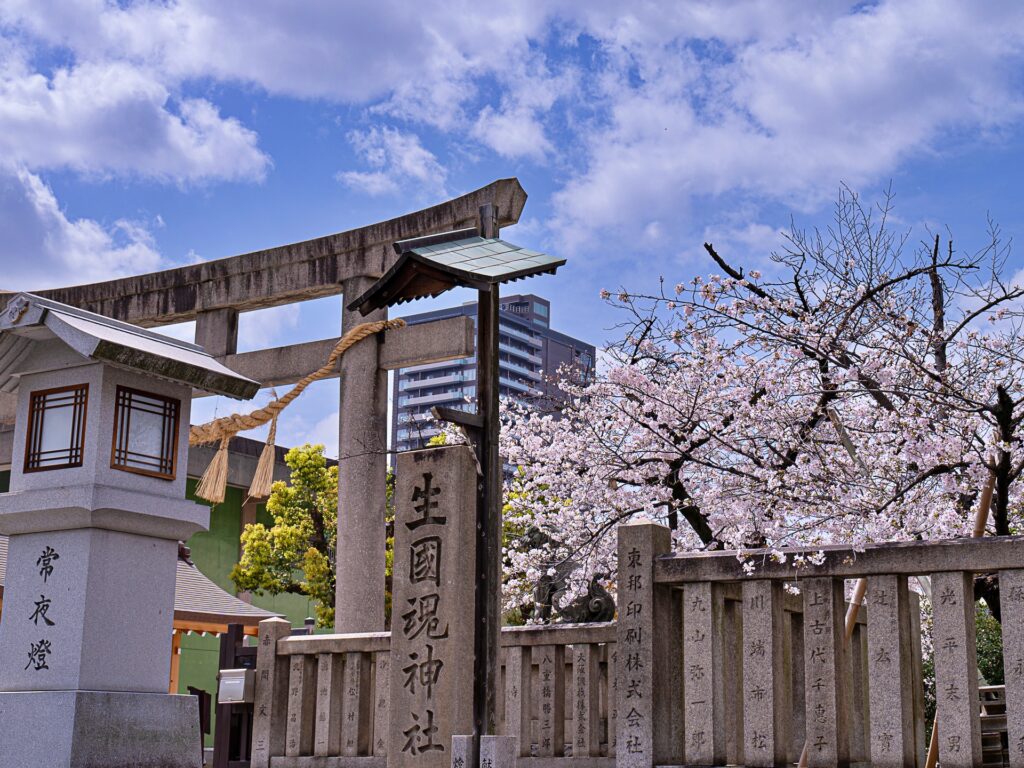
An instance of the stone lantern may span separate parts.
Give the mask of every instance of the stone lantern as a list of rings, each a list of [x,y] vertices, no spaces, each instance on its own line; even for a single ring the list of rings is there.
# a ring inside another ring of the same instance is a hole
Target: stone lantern
[[[185,500],[190,404],[194,390],[249,399],[260,385],[225,368],[199,347],[26,293],[13,296],[0,318],[0,391],[18,393],[9,493],[0,494],[0,533],[10,537],[0,636],[0,768],[64,766],[201,766],[201,739],[195,698],[167,694],[173,619],[177,542],[208,528],[209,508]]]

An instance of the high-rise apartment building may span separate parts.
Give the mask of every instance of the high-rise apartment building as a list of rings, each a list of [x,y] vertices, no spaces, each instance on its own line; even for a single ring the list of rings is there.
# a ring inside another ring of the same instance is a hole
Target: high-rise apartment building
[[[593,375],[595,363],[595,346],[550,329],[550,301],[531,294],[502,297],[500,310],[499,367],[501,396],[525,400],[540,398],[559,398],[562,394],[551,380],[565,364],[571,365],[579,378],[588,379]],[[476,357],[467,358],[406,368],[397,371],[394,379],[392,421],[392,445],[397,452],[423,447],[440,430],[430,414],[433,405],[473,410],[476,393]],[[476,301],[456,307],[422,313],[404,318],[410,324],[461,316],[476,318],[477,308]]]

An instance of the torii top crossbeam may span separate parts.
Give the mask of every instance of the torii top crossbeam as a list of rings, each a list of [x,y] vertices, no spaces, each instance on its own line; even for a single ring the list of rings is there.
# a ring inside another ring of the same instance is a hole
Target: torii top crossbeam
[[[355,277],[379,278],[397,260],[393,242],[476,225],[480,205],[493,202],[501,213],[500,226],[516,224],[525,204],[527,195],[516,178],[501,180],[435,206],[370,225],[314,239],[154,273],[77,286],[35,291],[36,295],[139,326],[151,327],[196,319],[197,313],[223,309],[246,311],[282,305],[342,293],[343,282]],[[0,293],[0,304],[7,303]]]

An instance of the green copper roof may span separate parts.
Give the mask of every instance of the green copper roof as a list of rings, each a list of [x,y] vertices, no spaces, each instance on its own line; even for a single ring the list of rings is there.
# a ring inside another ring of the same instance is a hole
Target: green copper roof
[[[375,309],[429,296],[435,296],[457,286],[485,289],[490,285],[512,281],[544,273],[554,273],[566,260],[517,246],[501,239],[480,237],[473,228],[454,232],[397,242],[395,246],[400,258],[376,284],[347,306],[366,314]]]
[[[485,239],[479,235],[447,243],[417,247],[409,250],[431,262],[483,278],[489,282],[513,280],[533,274],[551,271],[564,264],[565,260],[520,247],[499,239]]]

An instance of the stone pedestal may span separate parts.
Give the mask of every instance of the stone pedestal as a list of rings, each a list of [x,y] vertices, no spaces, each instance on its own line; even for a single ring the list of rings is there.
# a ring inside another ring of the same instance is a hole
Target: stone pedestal
[[[10,535],[4,606],[0,628],[0,768],[46,768],[150,766],[165,768],[198,768],[202,765],[197,702],[194,697],[167,695],[173,619],[177,541],[96,526]],[[36,514],[37,523],[43,526],[106,518],[132,522],[132,516],[110,509],[98,510],[74,506],[61,515],[49,509]],[[19,519],[17,494],[0,514],[0,524],[7,519],[6,512]],[[191,526],[178,521],[183,533]]]
[[[117,691],[163,693],[167,691],[174,603],[176,542],[120,532],[89,528],[11,536],[9,546],[3,619],[0,623],[0,691],[60,690]],[[166,632],[153,633],[153,626],[168,627]],[[5,731],[5,724],[0,720],[0,735]]]
[[[199,730],[198,707],[195,697],[163,694],[90,691],[0,692],[0,766],[26,768],[191,768],[202,766],[202,742]]]
[[[119,384],[134,383],[120,370],[87,366],[74,370],[98,394],[90,405],[82,467],[25,474],[19,461],[12,466],[11,491],[0,496],[0,533],[9,536],[3,611],[0,621],[0,768],[43,768],[151,766],[163,768],[200,768],[202,757],[196,698],[168,695],[178,541],[208,527],[209,508],[184,500],[189,388],[153,381],[151,389],[182,401],[176,475],[173,481],[111,469],[112,391]],[[33,389],[64,383],[72,374],[59,373],[33,376],[23,386]],[[26,417],[23,406],[18,428],[23,436]]]

